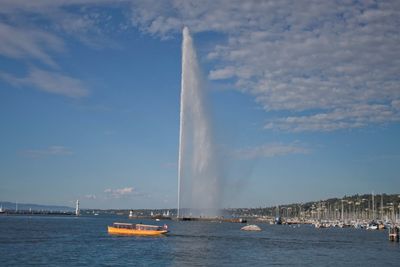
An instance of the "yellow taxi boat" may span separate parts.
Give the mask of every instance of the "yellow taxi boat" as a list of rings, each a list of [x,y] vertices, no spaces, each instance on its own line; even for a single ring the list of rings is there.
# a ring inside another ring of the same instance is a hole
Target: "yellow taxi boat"
[[[123,235],[136,235],[151,236],[155,236],[164,234],[168,233],[168,229],[167,225],[162,226],[150,225],[141,224],[123,223],[119,223],[115,222],[112,226],[108,226],[108,233],[110,234]]]

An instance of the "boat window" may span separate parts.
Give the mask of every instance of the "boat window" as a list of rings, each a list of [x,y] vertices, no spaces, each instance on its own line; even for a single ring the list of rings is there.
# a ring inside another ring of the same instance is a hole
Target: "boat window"
[[[135,225],[134,224],[122,223],[113,223],[113,227],[121,229],[134,229],[135,227]]]
[[[137,225],[137,229],[142,230],[154,230],[158,231],[164,229],[160,226],[148,225]]]

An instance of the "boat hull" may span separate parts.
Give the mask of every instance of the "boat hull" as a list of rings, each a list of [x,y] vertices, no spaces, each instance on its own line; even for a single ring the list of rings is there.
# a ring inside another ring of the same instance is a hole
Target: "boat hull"
[[[108,226],[108,232],[109,234],[122,235],[132,235],[151,236],[156,236],[165,234],[169,231],[165,230],[146,230],[132,229],[118,228],[110,226]]]

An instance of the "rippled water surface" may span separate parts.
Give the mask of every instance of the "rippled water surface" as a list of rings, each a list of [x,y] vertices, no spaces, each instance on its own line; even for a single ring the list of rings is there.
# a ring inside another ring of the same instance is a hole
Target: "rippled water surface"
[[[260,232],[249,232],[239,231],[243,224],[227,223],[192,222],[129,220],[122,217],[80,217],[0,216],[0,266],[24,266],[31,265],[54,266],[197,266],[259,266],[276,265],[337,266],[400,266],[400,244],[387,241],[387,231],[371,231],[352,229],[318,229],[308,226],[295,227],[261,224],[257,224],[264,230]],[[163,225],[168,224],[170,231],[169,236],[155,237],[141,237],[111,236],[107,234],[107,226],[115,221],[124,222],[139,222]]]

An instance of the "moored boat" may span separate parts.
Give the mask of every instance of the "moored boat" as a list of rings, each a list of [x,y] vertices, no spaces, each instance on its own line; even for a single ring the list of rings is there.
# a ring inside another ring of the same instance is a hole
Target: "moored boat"
[[[399,237],[400,227],[398,226],[391,226],[389,229],[389,240],[395,242],[399,242]]]
[[[379,230],[379,225],[377,223],[373,222],[372,222],[368,224],[366,229],[369,230]]]
[[[160,235],[168,233],[168,229],[167,225],[162,226],[152,225],[139,224],[125,223],[121,223],[115,222],[112,226],[108,226],[108,233],[110,234],[123,235],[134,235],[155,236]]]

